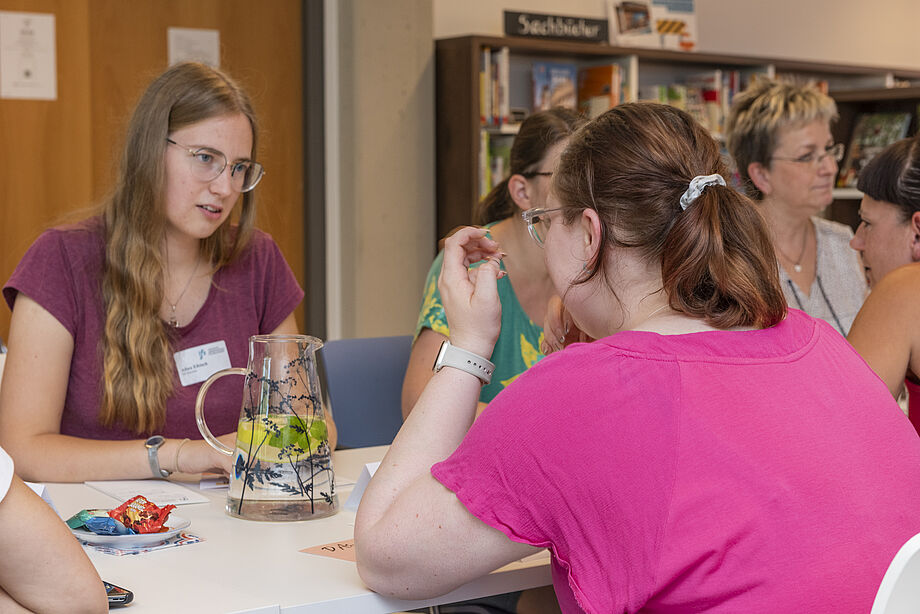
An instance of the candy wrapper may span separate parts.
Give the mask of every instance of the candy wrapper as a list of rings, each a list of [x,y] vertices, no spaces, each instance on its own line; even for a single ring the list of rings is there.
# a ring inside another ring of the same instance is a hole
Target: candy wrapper
[[[89,510],[81,510],[66,521],[66,524],[72,529],[85,529],[99,535],[127,535],[134,534],[135,531],[126,527],[118,520],[110,517],[107,510],[95,509]]]
[[[107,513],[110,517],[120,522],[126,527],[140,534],[163,532],[167,530],[164,525],[171,511],[176,505],[168,505],[161,508],[140,495],[137,495],[116,508]]]

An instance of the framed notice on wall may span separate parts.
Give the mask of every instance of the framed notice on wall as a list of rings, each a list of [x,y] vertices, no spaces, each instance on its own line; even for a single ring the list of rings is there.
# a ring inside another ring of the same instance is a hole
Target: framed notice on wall
[[[621,46],[645,47],[692,51],[697,47],[697,33],[694,0],[607,0],[607,9],[611,44]]]
[[[57,100],[56,52],[55,39],[55,16],[51,14],[0,11],[0,98],[13,99]]]
[[[167,34],[168,40],[168,61],[169,65],[184,61],[196,61],[218,68],[220,68],[219,31],[214,29],[201,29],[170,27]]]

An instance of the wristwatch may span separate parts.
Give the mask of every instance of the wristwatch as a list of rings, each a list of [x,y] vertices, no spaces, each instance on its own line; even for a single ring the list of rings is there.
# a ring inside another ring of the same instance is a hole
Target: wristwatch
[[[145,445],[147,450],[148,460],[153,476],[157,477],[166,478],[172,473],[161,468],[158,457],[158,449],[165,443],[166,438],[161,435],[153,435],[146,440]]]
[[[444,366],[456,368],[471,374],[480,379],[483,385],[489,384],[495,368],[494,364],[488,360],[474,353],[452,345],[446,339],[442,344],[432,368],[433,372],[439,372]]]

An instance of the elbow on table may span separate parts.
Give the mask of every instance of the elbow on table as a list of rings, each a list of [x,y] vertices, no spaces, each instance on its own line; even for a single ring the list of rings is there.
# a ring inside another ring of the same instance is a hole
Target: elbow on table
[[[357,569],[359,575],[368,588],[384,596],[402,599],[422,599],[434,597],[444,594],[456,587],[452,584],[448,586],[431,577],[431,569],[426,566],[420,567],[412,561],[401,560],[399,556],[393,556],[393,551],[375,544],[372,540],[360,540],[356,534],[355,544]]]

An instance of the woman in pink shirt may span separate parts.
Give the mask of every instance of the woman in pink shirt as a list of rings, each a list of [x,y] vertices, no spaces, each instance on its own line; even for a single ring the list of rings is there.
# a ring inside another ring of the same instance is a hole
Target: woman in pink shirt
[[[548,271],[576,327],[595,342],[574,344],[536,364],[496,397],[474,423],[477,393],[492,371],[488,358],[498,333],[501,308],[494,289],[501,249],[479,229],[467,228],[448,240],[439,285],[453,334],[436,363],[436,371],[364,494],[354,528],[359,571],[369,586],[385,594],[406,598],[434,596],[544,547],[551,551],[554,586],[563,612],[868,612],[886,567],[901,545],[920,529],[920,443],[882,383],[831,325],[785,306],[769,234],[751,201],[724,184],[725,169],[714,140],[687,113],[664,105],[620,104],[576,133],[561,158],[545,209],[525,213],[534,240],[544,247]]]
[[[858,189],[864,193],[860,208],[860,224],[850,245],[861,253],[871,291],[847,338],[884,382],[895,397],[905,385],[909,394],[909,418],[920,434],[920,309],[920,141],[915,137],[896,142],[881,152],[859,173]]]

